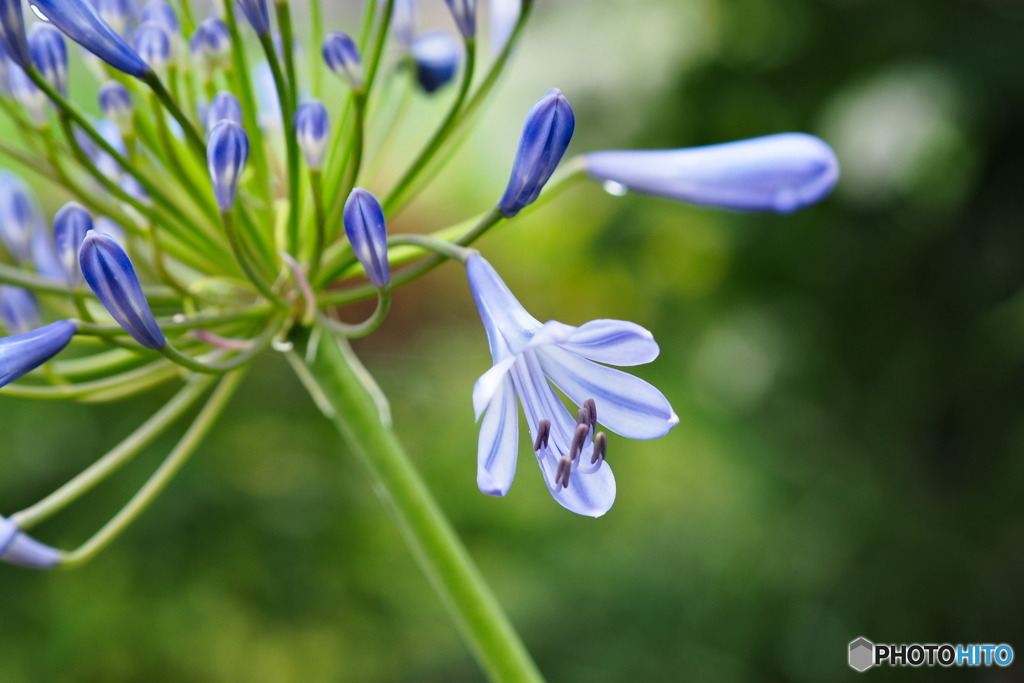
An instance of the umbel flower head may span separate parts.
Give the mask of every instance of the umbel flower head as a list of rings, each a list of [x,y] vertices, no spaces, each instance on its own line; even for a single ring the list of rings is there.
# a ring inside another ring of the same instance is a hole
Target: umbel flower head
[[[517,398],[522,405],[544,481],[557,503],[578,514],[596,517],[605,514],[614,502],[616,490],[612,471],[604,460],[606,439],[596,430],[596,423],[632,440],[664,437],[679,421],[664,395],[648,383],[607,365],[632,366],[652,362],[660,351],[650,332],[635,324],[616,320],[594,320],[577,328],[554,321],[542,324],[527,312],[484,258],[475,253],[465,262],[470,286],[487,335],[494,366],[478,379],[473,392],[473,403],[478,418],[486,411],[479,434],[477,482],[481,492],[503,497],[512,485],[519,450]],[[582,412],[573,417],[550,386],[555,384]]]

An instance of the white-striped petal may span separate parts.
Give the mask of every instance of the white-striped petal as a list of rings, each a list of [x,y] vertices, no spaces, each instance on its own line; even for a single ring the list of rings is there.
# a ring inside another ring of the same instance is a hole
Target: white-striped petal
[[[518,417],[517,404],[512,379],[505,375],[496,394],[491,402],[481,425],[478,444],[478,465],[477,482],[481,492],[489,495],[500,496],[506,495],[512,484],[516,467],[518,447]]]
[[[597,319],[575,328],[557,323],[547,323],[544,329],[531,339],[531,346],[536,346],[544,342],[547,337],[544,333],[551,327],[559,333],[553,341],[561,348],[594,361],[619,366],[633,366],[648,363],[656,359],[659,353],[659,348],[651,333],[643,327],[627,321],[607,319]]]

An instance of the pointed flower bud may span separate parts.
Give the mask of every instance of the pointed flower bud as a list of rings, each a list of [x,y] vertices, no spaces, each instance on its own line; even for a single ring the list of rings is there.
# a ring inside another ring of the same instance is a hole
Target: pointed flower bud
[[[630,190],[696,204],[738,210],[788,213],[818,201],[830,192],[838,178],[838,163],[832,149],[817,137],[800,133],[785,133],[722,144],[684,149],[669,150],[593,152],[585,156],[587,171],[595,179],[620,185]]]
[[[415,38],[411,45],[411,53],[416,64],[418,83],[426,93],[433,93],[451,81],[457,72],[461,56],[461,48],[457,40],[449,33],[442,30],[428,32]]]
[[[0,338],[0,387],[5,386],[44,363],[65,348],[77,331],[77,324],[70,320],[58,321],[28,332]]]
[[[193,38],[198,41],[198,45],[209,64],[213,66],[223,67],[229,63],[231,52],[231,40],[228,27],[222,20],[216,17],[210,17],[201,22]]]
[[[167,1],[163,0],[151,0],[142,7],[141,16],[142,22],[153,22],[159,24],[164,27],[169,34],[174,35],[179,34],[180,28],[178,19],[173,9]]]
[[[127,74],[142,78],[149,70],[147,64],[87,0],[32,0],[33,6],[66,35],[92,53],[115,68]]]
[[[347,199],[343,214],[343,221],[346,233],[355,254],[365,270],[372,284],[379,289],[386,287],[390,282],[390,273],[388,261],[386,225],[382,208],[375,196],[363,188],[355,188]]]
[[[332,32],[327,35],[322,46],[322,54],[326,64],[337,76],[347,82],[352,89],[357,91],[363,88],[364,82],[360,53],[352,38],[346,34],[338,32]]]
[[[243,116],[241,105],[237,97],[229,91],[222,91],[216,94],[206,110],[205,119],[206,128],[208,133],[221,121],[225,120],[232,121],[240,125],[242,124]]]
[[[37,541],[26,534],[11,520],[0,516],[0,560],[6,563],[34,569],[47,569],[52,568],[59,564],[62,556],[60,551]]]
[[[29,187],[21,178],[7,171],[0,171],[0,239],[13,259],[19,263],[26,264],[32,260],[31,243],[33,232],[42,228],[42,215],[34,195]]]
[[[68,54],[65,40],[60,31],[49,24],[38,22],[31,27],[28,37],[29,48],[35,65],[44,78],[62,95],[67,95]]]
[[[21,334],[38,328],[41,324],[38,306],[35,297],[30,291],[20,287],[5,285],[0,285],[0,318],[6,331],[13,334]]]
[[[476,18],[477,4],[476,0],[445,0],[461,33],[467,41],[474,39],[476,31]]]
[[[314,170],[320,170],[322,166],[330,133],[330,124],[329,115],[326,108],[320,100],[310,100],[301,104],[295,116],[295,127],[299,145],[309,167]]]
[[[145,22],[139,26],[134,35],[134,45],[137,52],[155,72],[163,74],[172,58],[172,45],[170,35],[164,26],[155,22]]]
[[[81,273],[78,261],[80,249],[86,235],[93,227],[92,215],[81,205],[76,202],[70,202],[60,209],[55,216],[53,229],[56,252],[63,267],[66,279],[70,287],[76,287],[81,282]]]
[[[247,162],[249,151],[249,140],[243,128],[234,121],[222,120],[213,127],[208,137],[207,146],[207,154],[208,168],[219,208],[223,212],[230,211],[234,205],[239,181]]]
[[[49,110],[49,100],[44,92],[38,88],[21,67],[12,62],[8,66],[8,83],[12,97],[22,106],[37,125],[43,124],[47,118]]]
[[[513,166],[510,180],[504,195],[498,205],[503,216],[510,218],[537,199],[543,187],[552,174],[565,153],[574,131],[575,119],[571,106],[560,90],[555,87],[546,93],[528,113]]]
[[[142,346],[152,349],[162,348],[166,343],[166,338],[156,322],[144,294],[132,263],[125,251],[112,237],[93,230],[86,235],[80,251],[80,266],[87,282],[99,300],[118,324]]]
[[[131,135],[134,129],[134,105],[130,94],[127,88],[117,81],[108,81],[98,90],[98,99],[100,108],[105,116],[116,125],[122,136]]]
[[[27,41],[22,8],[22,0],[0,0],[0,40],[3,44],[10,59],[17,64],[26,68],[31,62],[31,56]]]
[[[257,35],[261,36],[269,34],[270,30],[270,20],[268,8],[266,0],[237,0],[238,4]]]

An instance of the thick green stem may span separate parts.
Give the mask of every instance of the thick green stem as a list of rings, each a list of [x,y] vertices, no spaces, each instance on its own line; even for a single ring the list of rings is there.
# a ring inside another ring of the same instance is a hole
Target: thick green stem
[[[305,332],[297,332],[295,340],[297,347],[292,359],[302,382],[366,468],[423,570],[445,603],[474,654],[491,679],[497,681],[540,681],[541,676],[511,624],[442,511],[435,501],[392,430],[381,422],[377,406],[368,391],[364,388],[349,356],[351,352],[328,334],[316,334],[315,348],[307,348],[310,339]]]

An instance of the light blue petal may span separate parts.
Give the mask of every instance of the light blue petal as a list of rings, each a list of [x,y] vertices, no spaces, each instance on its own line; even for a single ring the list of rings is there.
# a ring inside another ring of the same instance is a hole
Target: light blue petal
[[[578,406],[592,397],[596,402],[598,422],[612,431],[628,438],[639,439],[653,439],[666,435],[678,422],[678,418],[663,394],[647,382],[622,371],[607,367],[582,358],[556,346],[545,346],[528,352],[536,355],[544,374]]]
[[[693,203],[731,209],[788,213],[818,201],[828,194],[838,179],[839,167],[834,153],[826,143],[814,136],[797,133],[785,133],[729,143],[684,149],[668,150],[595,152],[585,156],[588,173],[596,179],[615,182],[635,191]]]
[[[598,362],[620,366],[634,366],[651,362],[659,355],[659,348],[652,335],[648,330],[631,322],[607,319],[597,319],[576,328],[551,320],[531,339],[530,346],[534,348],[547,344],[554,344],[573,353]]]
[[[516,359],[513,355],[497,362],[474,383],[473,400],[475,418],[479,420],[480,416],[488,407],[495,396],[502,387],[509,370]]]
[[[528,313],[511,292],[491,265],[480,254],[473,254],[467,259],[466,268],[469,284],[488,338],[492,355],[496,359],[503,357],[502,350],[505,346],[514,354],[519,352],[527,346],[533,334],[541,327],[541,323]]]
[[[511,486],[515,474],[518,449],[518,420],[517,405],[512,380],[506,374],[494,399],[490,404],[481,426],[478,443],[478,465],[477,482],[481,492],[489,495],[500,496],[506,495]]]

